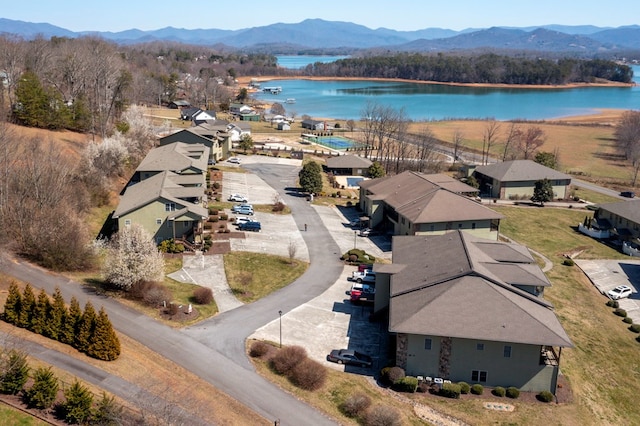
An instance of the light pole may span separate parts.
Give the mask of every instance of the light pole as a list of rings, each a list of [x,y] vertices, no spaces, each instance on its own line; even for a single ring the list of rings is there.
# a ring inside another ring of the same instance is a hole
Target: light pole
[[[282,345],[282,310],[280,310],[278,311],[279,317],[279,346],[281,349]]]
[[[357,231],[354,231],[354,250],[356,249],[357,241]]]

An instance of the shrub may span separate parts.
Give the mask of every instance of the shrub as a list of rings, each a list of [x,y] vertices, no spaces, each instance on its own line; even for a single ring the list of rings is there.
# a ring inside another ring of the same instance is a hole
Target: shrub
[[[482,395],[484,390],[482,385],[480,384],[475,384],[471,386],[471,393],[475,395]]]
[[[499,397],[504,397],[506,393],[506,391],[504,387],[498,386],[493,389],[492,392],[493,395]]]
[[[371,408],[366,412],[363,424],[366,426],[400,426],[401,424],[400,413],[394,408],[387,406],[378,405]]]
[[[285,209],[285,205],[283,202],[279,201],[273,205],[272,210],[274,212],[281,212]]]
[[[554,396],[550,391],[541,391],[536,397],[539,401],[547,403],[551,402],[553,400]]]
[[[271,350],[272,346],[262,341],[254,341],[251,346],[249,354],[250,356],[255,358],[260,357],[262,357],[268,354]]]
[[[26,356],[26,353],[13,349],[12,349],[7,353],[2,353],[2,358],[0,361],[0,393],[7,394],[16,395],[22,390],[27,381],[29,373],[29,368]]]
[[[506,396],[509,398],[516,399],[519,397],[520,393],[519,389],[515,387],[508,387],[506,390]]]
[[[382,378],[385,383],[389,385],[392,385],[405,376],[405,370],[399,367],[389,367],[391,368],[386,368],[382,370]]]
[[[614,314],[619,316],[622,317],[626,317],[627,315],[627,311],[621,308],[618,308],[614,310]]]
[[[458,381],[458,385],[460,386],[460,393],[463,394],[467,394],[469,393],[471,388],[469,384],[463,381],[459,382]]]
[[[608,300],[606,304],[608,307],[617,308],[619,307],[619,302],[614,300]]]
[[[45,409],[51,407],[51,406],[55,400],[59,386],[57,377],[55,376],[50,367],[47,368],[41,367],[36,370],[33,378],[34,380],[32,387],[25,391],[24,396],[29,408]]]
[[[293,368],[288,375],[291,382],[298,387],[308,391],[312,391],[320,389],[325,383],[327,375],[327,371],[325,367],[317,361],[307,358],[305,358],[294,367]]]
[[[156,307],[163,303],[163,301],[168,301],[172,299],[171,291],[165,287],[160,282],[143,280],[136,283],[132,286],[129,294],[131,298],[139,300],[148,305]]]
[[[289,346],[279,350],[271,360],[270,364],[274,371],[282,375],[288,374],[294,367],[308,357],[306,351],[303,347],[297,346]]]
[[[212,186],[213,186],[214,189],[219,189],[220,187],[220,183],[216,181],[217,182],[214,182]]]
[[[170,303],[167,307],[167,313],[170,315],[175,315],[177,314],[179,310],[179,306],[178,305],[174,303]]]
[[[210,288],[200,287],[194,291],[194,299],[197,304],[204,305],[208,305],[214,300],[212,291]]]
[[[371,400],[368,396],[361,393],[356,393],[347,398],[340,406],[340,409],[346,416],[351,418],[360,416],[369,408],[371,404]]]
[[[69,389],[65,389],[64,393],[66,400],[60,407],[65,421],[70,424],[85,424],[91,415],[91,409],[93,401],[93,395],[86,387],[82,385],[76,380]]]
[[[209,215],[214,216],[218,215],[218,209],[213,208],[209,208]]]
[[[573,266],[575,265],[575,261],[574,260],[570,258],[565,258],[563,262],[563,265],[568,266]]]
[[[640,342],[640,336],[638,336],[637,338],[636,336],[636,341],[639,342]]]
[[[460,397],[461,391],[461,387],[459,384],[449,383],[445,383],[442,387],[438,392],[438,395],[445,397],[454,399],[458,399]]]
[[[225,221],[229,220],[228,219],[228,215],[223,213],[222,212],[219,216],[220,220]]]
[[[629,317],[625,317],[623,320],[623,322],[629,324],[633,324],[633,319]]]
[[[394,382],[393,387],[395,391],[413,393],[416,391],[418,384],[418,380],[416,377],[406,376],[401,378]]]
[[[632,324],[631,326],[630,324],[629,330],[635,333],[640,333],[640,324]]]
[[[418,385],[417,392],[423,393],[427,393],[428,392],[430,388],[430,384],[426,383],[427,382],[423,382]]]

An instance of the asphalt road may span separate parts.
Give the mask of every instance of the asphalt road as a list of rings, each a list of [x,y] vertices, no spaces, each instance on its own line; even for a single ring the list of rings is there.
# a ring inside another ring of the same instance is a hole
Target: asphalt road
[[[292,166],[255,164],[246,166],[280,192],[286,203],[291,206],[294,219],[301,229],[308,223],[308,230],[304,235],[311,259],[310,267],[302,277],[290,285],[257,302],[222,314],[183,331],[175,330],[120,304],[116,300],[94,293],[89,289],[64,277],[49,272],[25,262],[13,261],[3,262],[0,268],[9,275],[30,283],[36,288],[43,288],[51,295],[58,286],[66,300],[76,297],[83,306],[90,299],[97,309],[104,306],[115,329],[125,334],[202,378],[270,421],[280,420],[281,425],[299,425],[303,424],[328,425],[336,422],[282,390],[256,373],[246,357],[244,349],[245,340],[254,330],[278,317],[278,310],[286,312],[320,294],[335,282],[342,271],[338,247],[316,213],[303,197],[288,188],[294,187],[298,169]],[[58,365],[64,369],[68,365]]]

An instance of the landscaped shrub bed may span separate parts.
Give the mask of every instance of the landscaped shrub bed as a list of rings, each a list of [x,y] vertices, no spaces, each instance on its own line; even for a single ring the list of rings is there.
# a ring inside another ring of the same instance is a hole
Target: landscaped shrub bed
[[[444,397],[455,399],[459,399],[461,392],[461,387],[459,384],[451,383],[444,383],[440,389],[437,394]]]
[[[539,401],[547,403],[551,402],[553,400],[554,396],[551,392],[547,391],[541,391],[536,397]]]
[[[508,387],[506,390],[506,396],[509,398],[516,399],[519,397],[520,393],[519,389],[515,387]]]
[[[458,385],[460,386],[460,393],[463,394],[467,394],[470,392],[471,386],[467,383],[463,381],[459,382],[458,381]]]
[[[405,392],[412,393],[416,392],[418,385],[418,380],[416,377],[406,376],[401,378],[394,382],[393,389],[400,392]]]
[[[471,393],[475,395],[482,395],[484,390],[483,386],[480,384],[475,384],[471,386]]]
[[[361,416],[371,405],[371,398],[361,393],[356,393],[347,398],[339,407],[341,411],[348,417],[353,418]]]
[[[502,387],[498,386],[493,389],[492,392],[493,395],[499,397],[504,397],[506,393],[506,391],[504,387]]]

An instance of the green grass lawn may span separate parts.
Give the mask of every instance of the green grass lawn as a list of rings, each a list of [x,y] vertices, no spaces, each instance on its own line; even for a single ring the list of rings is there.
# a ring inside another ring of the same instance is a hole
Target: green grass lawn
[[[43,426],[48,425],[48,423],[37,419],[16,409],[4,404],[5,403],[0,403],[0,426]]]
[[[592,203],[599,204],[605,203],[616,202],[620,201],[620,198],[613,197],[597,192],[582,188],[576,185],[572,185],[572,194],[582,199]]]

